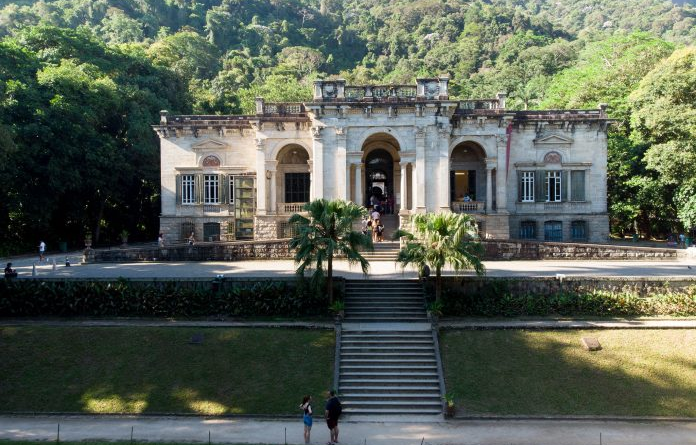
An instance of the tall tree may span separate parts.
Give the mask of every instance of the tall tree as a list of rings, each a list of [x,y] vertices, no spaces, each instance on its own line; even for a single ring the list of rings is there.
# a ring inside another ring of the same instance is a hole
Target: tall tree
[[[326,276],[326,290],[329,300],[329,304],[333,303],[333,260],[336,255],[343,255],[350,264],[359,264],[364,274],[368,272],[369,262],[361,255],[360,249],[372,249],[372,241],[369,235],[353,230],[353,222],[367,215],[366,209],[351,202],[336,199],[331,201],[320,199],[305,204],[304,209],[307,215],[295,214],[290,218],[289,223],[297,225],[297,233],[290,242],[290,248],[295,250],[295,261],[299,266],[297,270],[298,275],[304,276],[305,271],[309,268],[314,270],[312,281],[315,286],[319,286]]]
[[[444,213],[415,214],[412,221],[412,231],[397,230],[394,235],[395,239],[406,237],[406,243],[399,252],[397,260],[403,267],[414,265],[422,272],[427,267],[435,270],[436,284],[436,301],[440,301],[442,292],[441,276],[443,268],[449,264],[456,273],[466,270],[474,270],[477,275],[482,275],[486,272],[481,260],[483,252],[481,244],[479,243],[475,220],[466,214]]]
[[[674,52],[670,57],[659,64],[641,81],[639,87],[630,97],[633,112],[631,122],[634,129],[633,137],[639,142],[645,142],[651,144],[645,155],[647,167],[658,172],[662,180],[676,189],[674,199],[679,219],[688,229],[696,226],[696,171],[694,167],[696,163],[696,47],[688,47]]]

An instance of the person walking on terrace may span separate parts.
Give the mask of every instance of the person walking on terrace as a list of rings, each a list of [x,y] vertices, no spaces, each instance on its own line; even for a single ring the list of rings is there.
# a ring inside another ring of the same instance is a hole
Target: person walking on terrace
[[[40,262],[44,261],[45,257],[45,253],[46,245],[44,241],[42,240],[39,245],[39,262]]]

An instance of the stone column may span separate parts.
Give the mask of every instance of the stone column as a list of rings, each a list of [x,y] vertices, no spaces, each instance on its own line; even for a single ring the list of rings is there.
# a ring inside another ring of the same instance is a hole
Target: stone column
[[[265,150],[265,139],[256,139],[256,168],[257,182],[256,186],[257,190],[257,201],[256,205],[257,207],[256,211],[257,215],[266,215],[267,211],[266,210],[267,195],[266,190],[266,173]]]
[[[312,127],[313,147],[313,157],[312,180],[314,187],[312,188],[313,194],[311,200],[319,199],[324,197],[324,183],[323,179],[324,163],[324,150],[322,136],[321,132],[323,128],[321,127]]]
[[[414,192],[413,197],[413,206],[415,211],[420,212],[425,212],[425,198],[426,188],[425,173],[426,169],[425,144],[425,127],[416,127],[416,136],[415,141],[416,147],[416,155],[415,166],[412,167],[412,172],[416,172],[412,179]]]
[[[277,214],[277,192],[278,194],[277,185],[277,161],[271,161],[269,164],[268,169],[271,175],[270,182],[270,187],[269,191],[270,197],[270,203],[269,214]]]
[[[407,191],[408,193],[407,186],[407,170],[408,162],[401,162],[400,165],[401,172],[400,189],[400,211],[401,215],[407,211]]]
[[[359,162],[355,164],[355,203],[361,206],[365,205],[364,204],[364,200],[362,188],[362,164],[363,163]]]
[[[336,144],[335,167],[336,176],[334,179],[335,188],[336,190],[335,197],[339,199],[346,200],[349,194],[349,183],[350,177],[346,173],[347,160],[346,151],[346,131],[344,127],[336,127]]]
[[[313,162],[310,158],[307,162],[309,168],[310,176],[310,200],[311,202],[314,198],[315,194],[314,189],[315,185],[313,167]]]
[[[350,163],[346,162],[346,166],[345,170],[346,180],[345,187],[346,191],[346,195],[345,200],[349,201],[353,200],[353,190],[351,187],[351,170],[352,166]]]
[[[492,173],[493,167],[487,164],[486,167],[486,214],[492,213],[492,203],[493,199],[492,184]]]
[[[451,210],[450,195],[449,147],[450,137],[450,128],[448,127],[441,129],[439,133],[440,139],[438,172],[439,180],[439,188],[438,205],[441,212],[447,212]]]

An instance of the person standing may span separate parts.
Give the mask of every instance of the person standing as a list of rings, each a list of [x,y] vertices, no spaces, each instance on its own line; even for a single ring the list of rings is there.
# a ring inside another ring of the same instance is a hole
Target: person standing
[[[46,245],[44,241],[42,240],[39,245],[39,260],[40,262],[44,261],[45,257],[45,253]]]
[[[382,224],[381,220],[377,220],[377,224],[376,228],[377,234],[377,242],[381,242],[383,241],[384,227],[383,222]]]
[[[159,248],[163,248],[164,246],[164,235],[163,233],[159,233],[158,240],[158,246]]]
[[[325,415],[327,426],[330,432],[330,439],[329,444],[334,444],[338,443],[338,437],[339,431],[338,424],[339,418],[342,412],[342,406],[334,390],[329,390],[329,398],[326,403],[325,410]]]
[[[305,444],[310,443],[310,437],[312,425],[313,422],[312,417],[311,396],[307,395],[303,397],[300,407],[303,411],[304,437]]]

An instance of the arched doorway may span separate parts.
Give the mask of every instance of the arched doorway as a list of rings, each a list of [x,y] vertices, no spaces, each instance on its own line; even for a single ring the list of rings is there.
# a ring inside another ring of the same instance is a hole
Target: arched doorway
[[[452,210],[458,213],[476,213],[485,211],[486,187],[486,180],[485,151],[477,144],[473,142],[464,142],[457,145],[453,150],[450,157],[450,198]]]
[[[375,149],[367,155],[365,163],[365,178],[366,204],[372,205],[375,199],[381,202],[393,200],[394,192],[394,161],[390,153],[383,149]],[[394,210],[386,206],[385,213],[392,213]]]
[[[303,204],[310,201],[310,182],[309,155],[303,147],[295,144],[291,144],[283,148],[279,153],[277,157],[277,180],[276,189],[271,191],[275,196],[275,200],[277,204],[277,210],[279,214],[295,213],[301,211]]]
[[[355,196],[356,202],[368,207],[372,206],[374,202],[378,202],[382,208],[382,214],[396,214],[402,194],[401,187],[401,172],[399,168],[400,157],[399,144],[395,137],[387,132],[380,132],[371,135],[365,140],[362,146],[363,156],[363,170],[360,179],[361,184],[357,188],[360,196]],[[358,178],[356,176],[356,185]]]

